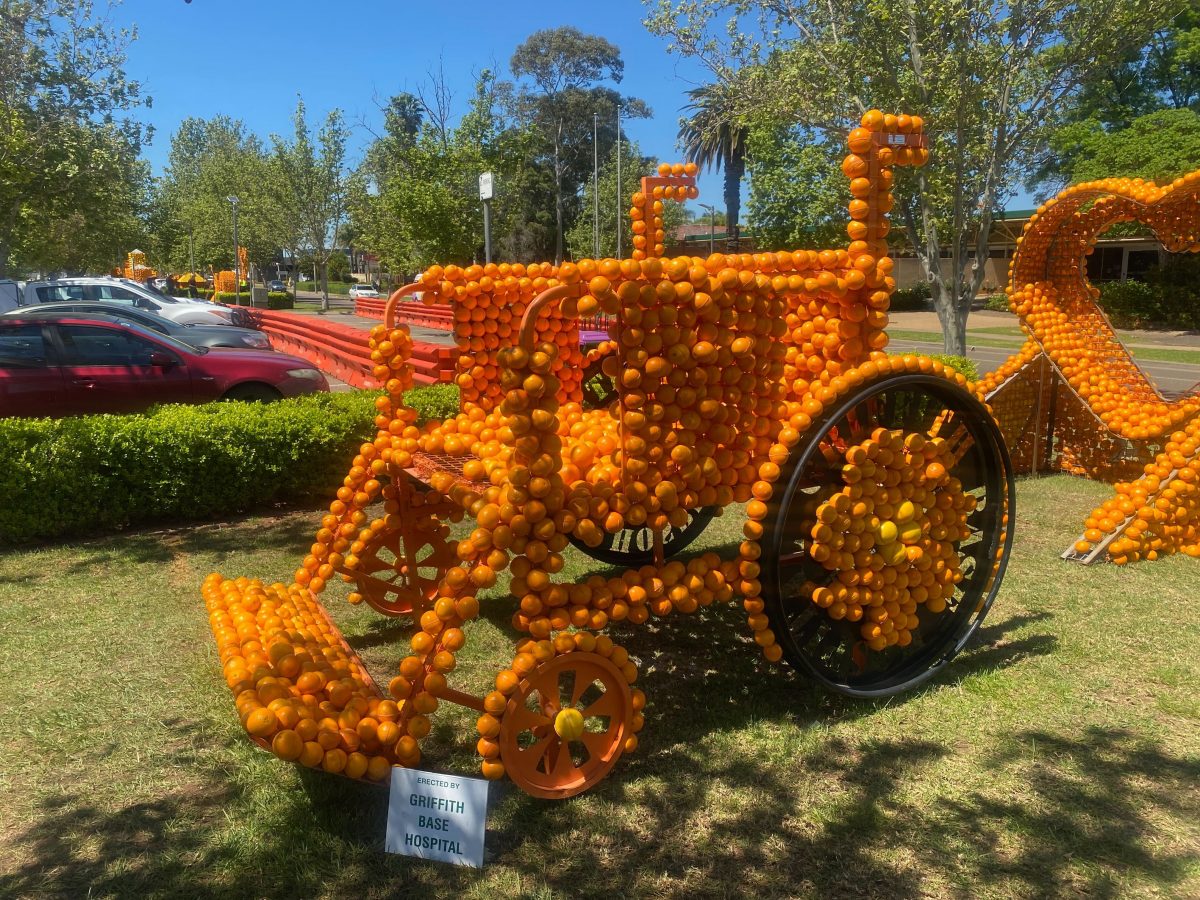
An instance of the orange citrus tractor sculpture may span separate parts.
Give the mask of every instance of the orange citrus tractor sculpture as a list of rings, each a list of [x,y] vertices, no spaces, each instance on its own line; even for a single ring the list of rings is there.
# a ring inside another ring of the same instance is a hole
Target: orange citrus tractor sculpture
[[[202,587],[227,680],[248,733],[282,758],[359,778],[384,780],[393,765],[416,766],[435,711],[447,701],[477,710],[477,748],[486,778],[509,777],[532,795],[559,799],[587,790],[635,747],[647,713],[635,663],[610,633],[713,604],[740,602],[755,645],[770,662],[785,661],[832,690],[859,697],[884,696],[918,684],[946,665],[976,629],[998,591],[1014,533],[1012,469],[1000,430],[972,384],[928,357],[885,355],[892,264],[887,247],[894,170],[927,160],[921,119],[870,112],[849,135],[849,242],[842,249],[662,258],[662,203],[695,195],[694,167],[664,166],[634,197],[635,259],[432,268],[393,295],[370,339],[381,395],[374,440],[362,445],[291,585],[209,576]],[[403,399],[411,381],[409,332],[394,321],[396,303],[415,292],[453,308],[462,413],[421,426]],[[410,648],[387,685],[378,688],[316,599],[335,576],[354,584],[348,600],[412,622]],[[516,650],[483,697],[456,688],[456,661],[486,594],[503,578],[512,597]],[[684,554],[714,515],[742,516],[737,552]],[[567,546],[613,567],[584,578],[563,577]],[[579,342],[580,322],[606,322],[609,340],[584,355]],[[587,377],[608,378],[603,398],[584,392]]]
[[[1010,443],[1017,470],[1035,472],[1054,468],[1115,483],[1116,495],[1090,514],[1080,537],[1062,556],[1088,564],[1104,558],[1119,564],[1180,552],[1200,557],[1200,390],[1167,400],[1127,352],[1097,304],[1099,293],[1086,279],[1086,258],[1102,233],[1115,224],[1133,221],[1148,227],[1171,252],[1200,251],[1200,171],[1161,187],[1138,180],[1110,179],[1076,185],[1042,206],[1028,223],[1011,266],[1008,294],[1011,308],[1019,316],[1029,339],[1020,351],[980,383]]]

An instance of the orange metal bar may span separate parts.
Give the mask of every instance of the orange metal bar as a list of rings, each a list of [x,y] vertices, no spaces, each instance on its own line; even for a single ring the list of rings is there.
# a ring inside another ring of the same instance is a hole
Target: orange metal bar
[[[525,349],[530,351],[534,350],[534,340],[537,314],[548,304],[560,300],[582,297],[586,290],[585,284],[558,285],[547,289],[532,300],[527,306],[520,325],[518,340],[518,344]]]
[[[447,686],[435,692],[431,692],[438,698],[484,713],[483,699],[457,690]]]
[[[390,295],[384,310],[384,321],[386,326],[389,330],[395,327],[395,313],[396,305],[405,297],[410,296],[417,292],[422,286],[420,282],[414,282],[399,288]]]

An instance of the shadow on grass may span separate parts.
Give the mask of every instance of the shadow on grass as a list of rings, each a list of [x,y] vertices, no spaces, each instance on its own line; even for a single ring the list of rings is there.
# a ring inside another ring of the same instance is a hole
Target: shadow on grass
[[[161,530],[136,531],[116,534],[100,539],[44,545],[48,548],[70,548],[76,555],[68,562],[57,562],[53,572],[44,573],[57,578],[88,574],[108,566],[169,564],[181,555],[197,554],[220,557],[247,551],[291,551],[299,565],[321,518],[319,512],[302,511],[295,515],[284,513],[272,520],[254,516],[257,526],[251,538],[237,521],[216,525],[199,525]],[[0,584],[26,583],[38,573],[29,576],[0,575]],[[17,553],[25,548],[14,548]]]
[[[27,859],[0,879],[0,893],[11,896],[155,895],[431,895],[464,891],[499,867],[498,883],[548,889],[571,896],[798,896],[849,897],[972,896],[982,884],[997,893],[1020,896],[1120,896],[1126,879],[1149,879],[1168,890],[1187,876],[1192,854],[1169,848],[1159,829],[1164,813],[1186,823],[1200,814],[1195,792],[1200,766],[1122,730],[1095,728],[1075,740],[1033,731],[1019,734],[985,761],[998,775],[1025,779],[1029,792],[1017,797],[960,791],[914,806],[907,795],[952,750],[921,739],[869,742],[854,746],[833,738],[790,770],[735,755],[693,774],[682,769],[691,761],[668,751],[649,765],[604,782],[589,796],[560,804],[533,800],[512,789],[499,789],[498,813],[504,824],[489,836],[490,867],[482,875],[379,854],[387,807],[383,790],[310,771],[265,788],[249,779],[212,771],[207,780],[150,802],[111,810],[65,792],[43,802],[37,824],[13,838]],[[254,819],[246,834],[227,832],[229,819]],[[288,794],[266,798],[269,787]]]

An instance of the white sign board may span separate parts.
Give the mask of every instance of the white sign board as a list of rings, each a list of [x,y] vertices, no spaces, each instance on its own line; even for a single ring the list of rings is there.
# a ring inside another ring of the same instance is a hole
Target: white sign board
[[[481,200],[489,200],[493,198],[493,173],[489,172],[484,172],[479,177],[479,195]]]
[[[385,843],[387,852],[481,868],[483,860],[488,784],[486,780],[393,767],[391,773],[389,804]]]

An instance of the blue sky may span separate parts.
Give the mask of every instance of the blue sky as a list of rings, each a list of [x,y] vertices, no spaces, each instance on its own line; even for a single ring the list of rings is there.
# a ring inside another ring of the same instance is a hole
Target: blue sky
[[[645,152],[667,162],[681,159],[674,140],[687,89],[706,82],[706,71],[697,63],[666,53],[666,42],[650,34],[640,23],[647,10],[639,0],[604,0],[600,2],[508,0],[435,2],[368,0],[192,0],[127,0],[116,12],[117,25],[137,24],[139,39],[129,48],[127,73],[144,84],[154,103],[144,114],[157,132],[145,154],[158,174],[165,163],[171,136],[185,116],[209,117],[223,113],[242,120],[259,135],[288,134],[298,93],[304,97],[312,123],[337,106],[355,127],[351,151],[355,160],[381,122],[380,105],[399,90],[414,91],[440,63],[455,97],[456,114],[464,110],[478,71],[489,67],[505,75],[514,48],[534,31],[568,24],[605,37],[620,47],[626,67],[620,91],[643,98],[655,113],[651,119],[628,122],[627,130]],[[721,205],[721,175],[702,172],[700,201]],[[1013,209],[1031,204],[1033,200],[1021,194],[1009,204]]]
[[[568,24],[605,37],[620,47],[626,68],[620,91],[643,98],[654,111],[653,119],[628,122],[627,129],[645,152],[670,162],[681,158],[674,145],[679,116],[688,89],[705,81],[702,67],[667,53],[665,42],[649,34],[640,23],[646,11],[640,0],[606,0],[600,3],[456,0],[452,3],[364,0],[335,3],[300,0],[126,0],[117,13],[119,24],[137,24],[140,39],[128,50],[127,74],[143,82],[154,103],[145,113],[157,132],[145,154],[158,173],[165,163],[171,137],[184,117],[226,114],[241,119],[264,139],[269,133],[289,134],[297,93],[303,96],[312,122],[339,106],[350,123],[380,127],[379,104],[400,90],[414,90],[441,61],[459,113],[464,111],[478,71],[486,67],[506,73],[513,49],[534,31]],[[701,201],[720,203],[720,175],[701,176]],[[368,129],[355,127],[354,155],[371,140]],[[237,65],[227,63],[234,52],[243,61]]]

